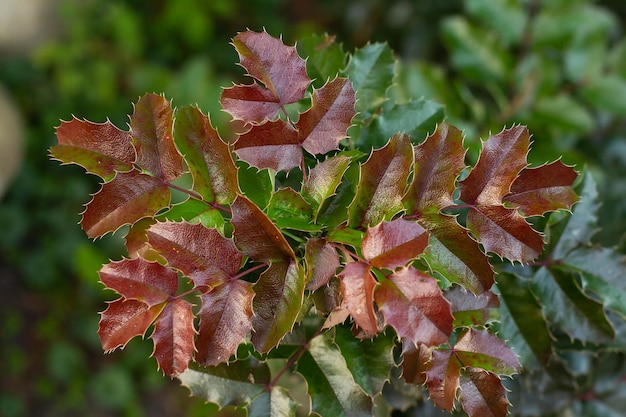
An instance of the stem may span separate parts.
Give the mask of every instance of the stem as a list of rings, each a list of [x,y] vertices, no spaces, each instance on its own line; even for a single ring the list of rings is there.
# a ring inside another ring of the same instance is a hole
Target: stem
[[[201,195],[191,190],[186,189],[174,184],[170,182],[164,183],[169,187],[176,190],[186,194],[192,198],[206,203],[213,208],[229,214],[231,214],[231,210],[228,208],[220,205],[214,202],[209,202],[205,200]]]
[[[328,242],[330,245],[339,250],[351,256],[358,261],[364,263],[368,265],[370,265],[369,261],[361,257],[355,253],[349,250],[344,246],[333,242]]]
[[[265,264],[259,264],[249,269],[245,270],[234,276],[229,280],[233,281],[239,279],[253,272],[268,266]]]

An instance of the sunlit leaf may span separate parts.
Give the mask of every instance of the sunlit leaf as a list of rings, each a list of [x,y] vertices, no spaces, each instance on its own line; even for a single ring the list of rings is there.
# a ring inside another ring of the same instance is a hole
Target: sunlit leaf
[[[136,336],[144,336],[148,328],[165,307],[165,303],[150,307],[146,304],[137,300],[128,300],[120,298],[109,303],[106,310],[102,312],[98,332],[102,345],[104,351],[109,352],[119,347],[123,347],[127,344],[129,340]]]
[[[521,366],[515,353],[507,346],[505,342],[486,330],[467,329],[459,338],[454,346],[454,351],[461,364],[465,367],[481,368],[492,372],[496,374],[502,374],[509,375],[520,372]]]
[[[373,227],[368,228],[362,243],[362,251],[364,256],[374,267],[392,269],[406,265],[420,255],[428,244],[428,233],[417,223],[398,218],[389,222],[383,222]]]
[[[344,306],[350,313],[355,322],[364,333],[366,337],[372,337],[378,333],[376,314],[374,308],[374,292],[376,285],[376,281],[371,272],[371,267],[366,264],[359,262],[350,262],[344,268],[340,274],[341,290]]]
[[[337,270],[340,266],[339,257],[336,249],[323,238],[311,238],[307,240],[305,247],[305,259],[307,266],[307,281],[306,290],[313,291],[327,284],[330,279],[335,275]]]

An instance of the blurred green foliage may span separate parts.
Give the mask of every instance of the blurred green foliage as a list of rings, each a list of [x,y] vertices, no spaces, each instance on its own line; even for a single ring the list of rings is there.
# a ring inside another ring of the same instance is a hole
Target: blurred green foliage
[[[95,273],[108,258],[119,259],[122,250],[120,238],[112,235],[91,243],[77,225],[84,195],[96,190],[96,179],[84,176],[80,168],[51,164],[45,152],[54,142],[54,127],[73,116],[103,122],[108,116],[118,127],[126,127],[131,102],[146,92],[163,92],[178,105],[197,103],[219,127],[224,115],[217,104],[221,88],[242,80],[243,71],[235,65],[238,57],[228,42],[239,30],[264,28],[291,43],[313,33],[335,35],[349,52],[371,41],[388,41],[399,57],[397,86],[388,93],[398,102],[427,98],[443,104],[447,121],[465,129],[467,137],[483,137],[513,123],[527,124],[533,134],[535,163],[562,157],[566,163],[588,168],[599,180],[601,206],[597,240],[606,245],[620,244],[626,225],[626,39],[623,32],[626,9],[620,0],[475,0],[438,2],[399,0],[300,1],[272,0],[146,0],[77,1],[59,0],[60,37],[44,44],[26,56],[0,56],[0,82],[12,93],[27,120],[27,157],[19,174],[0,203],[0,354],[4,364],[0,390],[0,416],[131,416],[210,415],[211,408],[158,374],[154,360],[145,360],[152,348],[149,342],[134,339],[126,350],[104,356],[96,334],[98,314],[112,294],[104,293]],[[610,357],[599,362],[607,376],[588,384],[614,383],[624,364]],[[583,401],[572,410],[589,413]],[[575,362],[593,368],[593,360]],[[475,151],[480,143],[466,143]],[[423,409],[424,415],[439,415]]]

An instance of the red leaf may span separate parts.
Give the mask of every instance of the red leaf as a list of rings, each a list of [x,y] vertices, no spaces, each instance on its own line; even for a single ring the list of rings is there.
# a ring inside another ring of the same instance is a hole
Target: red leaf
[[[253,126],[249,131],[241,135],[235,143],[234,148],[239,158],[260,169],[269,168],[275,171],[287,171],[300,165],[303,156],[298,133],[290,124],[282,120],[276,120]]]
[[[465,179],[460,182],[460,199],[469,205],[500,205],[504,196],[509,192],[511,185],[521,171],[527,164],[526,158],[530,145],[530,136],[525,126],[516,126],[491,136],[485,141],[478,161]]]
[[[536,168],[524,168],[513,183],[509,194],[504,196],[504,201],[513,205],[526,216],[542,215],[547,212],[562,209],[569,209],[579,199],[571,186],[574,182],[578,175],[572,167],[565,165],[559,160]]]
[[[193,190],[197,191],[206,202],[216,202],[220,204],[230,204],[239,192],[239,187],[237,177],[237,168],[233,160],[230,147],[221,139],[218,132],[211,124],[209,117],[205,115],[196,107],[185,107],[177,111],[174,131],[176,143],[179,149],[185,156],[193,181]]]
[[[402,199],[410,172],[413,156],[413,148],[408,136],[404,134],[396,134],[387,145],[372,152],[369,158],[361,167],[361,173],[356,195],[349,208],[349,227],[366,226],[372,226],[391,218],[403,209]]]
[[[454,347],[454,351],[464,367],[481,368],[499,374],[511,375],[521,371],[521,366],[517,357],[505,342],[495,335],[484,330],[469,329],[459,338]]]
[[[435,131],[422,143],[414,148],[415,158],[414,177],[404,202],[409,214],[417,214],[436,213],[441,209],[453,204],[452,196],[456,186],[456,179],[465,167],[465,150],[462,145],[463,139],[462,132],[456,128],[445,123],[438,125]]]
[[[426,371],[431,367],[432,349],[421,344],[417,346],[408,340],[403,340],[402,347],[402,375],[405,381],[410,384],[421,385],[426,382]]]
[[[183,159],[174,145],[173,136],[173,111],[171,107],[171,103],[162,96],[154,94],[145,94],[134,106],[134,111],[130,118],[130,127],[137,156],[136,164],[153,175],[163,179],[168,182],[177,178],[184,172],[183,165]]]
[[[170,205],[170,190],[160,179],[134,171],[126,173],[118,173],[113,180],[102,185],[101,190],[93,196],[82,215],[81,225],[90,238],[96,238],[113,231],[126,224],[132,224],[145,217],[153,217],[159,210]]]
[[[296,125],[299,132],[302,147],[311,154],[324,154],[332,150],[338,149],[339,142],[346,137],[347,131],[355,114],[355,92],[348,78],[336,78],[313,92],[311,105],[310,109],[301,115]]]
[[[314,237],[307,240],[305,247],[305,259],[307,266],[307,284],[306,289],[312,291],[316,290],[326,284],[335,275],[337,270],[340,266],[339,257],[335,248],[322,238],[316,238]]]
[[[116,172],[126,172],[132,170],[135,159],[135,151],[132,145],[129,132],[120,130],[109,121],[102,123],[95,123],[74,118],[70,121],[64,121],[56,130],[58,144],[50,148],[51,156],[65,164],[74,163],[84,167],[88,172],[99,176],[105,180],[110,180]]]
[[[193,280],[196,286],[217,286],[235,276],[240,269],[243,255],[236,247],[233,241],[222,236],[217,230],[207,228],[200,224],[192,224],[177,222],[162,222],[151,226],[147,232],[150,245],[167,259],[169,266],[177,269]]]
[[[435,279],[411,267],[408,267],[395,272],[386,279],[382,281],[375,294],[375,299],[384,317],[386,324],[391,325],[396,331],[399,337],[408,339],[417,344],[421,343],[430,346],[436,346],[447,341],[452,331],[453,318],[449,303],[443,296]]]
[[[159,367],[166,375],[174,377],[186,370],[195,350],[194,343],[194,337],[196,333],[193,322],[194,318],[192,311],[192,305],[188,302],[180,298],[176,298],[169,302],[156,320],[154,330],[150,337],[154,343],[154,350],[152,355],[156,358]]]
[[[235,85],[223,90],[220,101],[223,109],[230,114],[234,119],[243,121],[247,124],[257,124],[269,119],[273,119],[278,116],[281,109],[280,99],[276,97],[273,92],[256,83],[248,85]]]
[[[484,247],[486,252],[492,252],[503,258],[524,263],[529,262],[537,258],[543,249],[543,239],[526,221],[516,210],[494,205],[495,206],[480,206],[469,211],[467,217],[467,225],[470,231],[477,237]]]
[[[383,222],[376,226],[368,228],[365,236],[362,242],[362,249],[363,255],[370,263],[374,267],[381,268],[394,269],[398,267],[404,266],[416,258],[421,254],[428,244],[428,234],[419,224],[399,218],[388,222]]]
[[[132,225],[125,237],[125,243],[129,257],[134,258],[140,257],[147,260],[157,260],[161,258],[148,243],[147,233],[147,229],[157,221],[154,218],[148,217],[138,221]]]
[[[239,91],[235,94],[241,102],[237,101],[233,102],[222,99],[222,107],[236,119],[240,119],[250,123],[260,122],[264,119],[274,117],[282,105],[296,102],[303,98],[311,81],[308,77],[306,71],[306,62],[298,56],[296,48],[287,46],[279,39],[272,37],[265,32],[246,31],[234,37],[233,44],[239,55],[240,65],[246,69],[249,75],[262,83],[271,94],[264,93],[258,94],[261,90],[258,85],[246,86],[238,86]],[[244,105],[242,98],[249,94],[255,106]],[[267,111],[264,115],[259,111],[262,107],[257,104],[266,103]]]
[[[499,417],[506,417],[508,414],[508,401],[506,395],[506,390],[502,384],[500,378],[493,374],[479,369],[467,368],[462,374],[460,380],[460,387],[461,389],[459,397],[462,407],[469,417],[482,417],[486,416]]]
[[[151,307],[141,301],[135,300],[127,300],[123,298],[119,298],[109,303],[107,309],[101,313],[101,319],[99,324],[98,333],[103,349],[107,352],[126,345],[134,336],[144,336],[148,328],[164,308],[165,304],[161,304]]]
[[[253,329],[251,340],[256,350],[261,353],[267,352],[277,345],[280,341],[293,327],[302,306],[304,291],[304,272],[294,260],[271,263],[269,268],[262,273],[254,288],[256,294],[253,303],[253,309],[255,314],[252,319]]]
[[[198,314],[200,319],[199,332],[196,342],[198,351],[196,358],[202,366],[211,366],[228,361],[229,357],[236,353],[237,347],[244,342],[252,327],[251,318],[253,314],[252,305],[254,294],[251,283],[241,280],[231,280],[215,288],[211,291],[201,296],[202,306]]]
[[[494,293],[489,290],[477,295],[471,293],[461,286],[454,286],[445,293],[446,298],[451,302],[453,314],[455,318],[455,327],[463,326],[484,325],[491,321],[497,320],[499,313],[499,309],[500,304],[499,299]]]
[[[482,293],[490,288],[494,282],[494,272],[487,258],[481,250],[477,242],[468,235],[466,230],[451,216],[436,214],[426,216],[424,220],[431,235],[430,243],[425,252],[425,257],[431,268],[441,274],[453,283],[457,283],[476,294]]]
[[[170,295],[175,295],[178,285],[178,276],[176,272],[155,262],[149,262],[140,258],[130,260],[126,259],[118,262],[112,262],[103,266],[99,272],[100,279],[105,286],[116,291],[125,298],[141,301],[145,303],[150,307],[167,301]]]
[[[231,206],[232,214],[231,222],[234,227],[234,235],[236,243],[246,255],[259,262],[263,262],[268,263],[273,260],[296,259],[293,250],[280,231],[271,221],[253,202],[242,196],[238,196]]]
[[[457,391],[460,385],[460,377],[461,365],[451,350],[434,350],[432,353],[431,367],[426,371],[427,383],[431,401],[440,408],[449,412],[453,409]]]
[[[360,262],[350,262],[345,266],[340,275],[343,300],[343,304],[350,313],[355,322],[363,331],[365,337],[374,337],[378,332],[377,320],[374,308],[374,291],[377,283],[372,274],[369,266]]]

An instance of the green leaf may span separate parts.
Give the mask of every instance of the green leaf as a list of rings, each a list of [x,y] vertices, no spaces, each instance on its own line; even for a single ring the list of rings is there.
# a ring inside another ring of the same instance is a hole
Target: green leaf
[[[387,88],[393,83],[395,59],[392,51],[387,44],[379,43],[374,43],[357,50],[351,57],[345,70],[344,73],[352,82],[356,93],[357,102],[356,107],[357,112],[373,112],[383,104],[386,99],[386,94]]]
[[[373,404],[372,400],[355,380],[342,353],[328,335],[325,333],[316,337],[310,341],[308,350],[301,356],[297,363],[297,370],[307,381],[309,394],[312,400],[312,411],[322,416],[345,417],[371,417]]]
[[[347,60],[347,55],[344,51],[341,44],[335,42],[335,36],[326,34],[324,35],[312,35],[299,39],[297,47],[302,56],[307,56],[307,72],[310,78],[312,78],[315,86],[319,87],[324,84],[327,80],[335,78],[345,68]]]
[[[549,126],[558,126],[559,129],[566,132],[581,133],[589,133],[594,127],[595,122],[587,110],[570,96],[563,94],[559,95],[551,95],[538,98],[533,107],[533,118],[537,123],[542,122]]]
[[[361,167],[361,173],[356,195],[349,209],[349,226],[353,227],[364,226],[373,226],[384,220],[390,220],[394,215],[403,210],[402,200],[413,160],[413,149],[408,136],[401,134],[396,134],[385,147],[373,151],[370,157]]]
[[[236,163],[238,170],[237,175],[239,186],[244,195],[262,209],[266,208],[269,202],[274,189],[274,177],[270,174],[268,169],[260,170],[250,165],[244,161],[238,160]]]
[[[248,417],[296,417],[299,403],[292,399],[286,388],[279,386],[273,386],[269,392],[267,390],[255,398],[248,407]]]
[[[239,191],[237,180],[237,170],[228,145],[222,141],[218,133],[212,125],[209,117],[205,115],[196,107],[183,107],[176,112],[176,118],[174,128],[174,137],[178,148],[183,155],[189,167],[193,180],[193,189],[201,195],[205,201],[221,204],[230,204]]]
[[[498,334],[502,339],[507,340],[509,344],[519,356],[522,367],[530,370],[542,366],[546,366],[553,354],[553,337],[548,329],[548,325],[541,309],[541,305],[533,295],[527,280],[508,273],[499,273],[497,285],[501,302],[501,321]]]
[[[193,224],[200,223],[209,228],[215,228],[223,232],[225,220],[220,210],[212,208],[208,203],[191,198],[182,202],[171,206],[170,209],[157,216],[156,219],[160,221],[166,221],[185,222]]]
[[[258,352],[265,353],[275,347],[286,334],[292,330],[294,323],[300,312],[303,302],[305,281],[303,268],[294,261],[286,261],[272,262],[267,270],[263,272],[254,287],[255,295],[253,302],[253,309],[255,314],[252,319],[253,331],[251,341]]]
[[[346,244],[352,246],[356,248],[360,247],[365,234],[363,231],[347,227],[341,226],[332,230],[326,235],[326,239],[331,242]]]
[[[311,203],[315,211],[316,218],[326,200],[335,194],[344,174],[348,168],[351,161],[350,157],[343,154],[339,154],[324,161],[316,165],[310,172],[303,185],[302,196]]]
[[[277,191],[272,195],[267,210],[268,216],[281,228],[285,228],[308,231],[317,229],[318,227],[312,224],[312,217],[313,213],[311,207],[298,192],[290,188],[284,188]]]
[[[614,336],[614,331],[604,312],[602,304],[584,294],[578,280],[577,273],[572,273],[565,268],[554,266],[547,268],[542,268],[532,277],[531,288],[541,304],[549,322],[566,332],[571,338],[586,342],[609,342]]]
[[[521,366],[516,355],[506,343],[495,335],[485,330],[469,329],[460,335],[454,347],[455,354],[464,367],[480,368],[501,375],[510,375],[521,372]]]
[[[355,195],[360,176],[360,166],[357,164],[350,164],[343,176],[339,185],[336,189],[336,194],[328,198],[325,203],[318,211],[318,223],[324,224],[329,228],[334,228],[346,222],[348,215],[348,207],[353,200]]]
[[[602,75],[593,79],[589,82],[583,85],[580,92],[583,98],[589,102],[593,107],[610,112],[616,115],[624,114],[626,111],[626,80],[616,75]]]
[[[357,339],[347,327],[343,326],[335,326],[335,343],[340,349],[346,361],[347,365],[355,380],[367,394],[373,397],[381,393],[384,385],[389,379],[390,368],[395,366],[393,355],[393,350],[395,343],[393,332],[383,333],[372,339]]]

